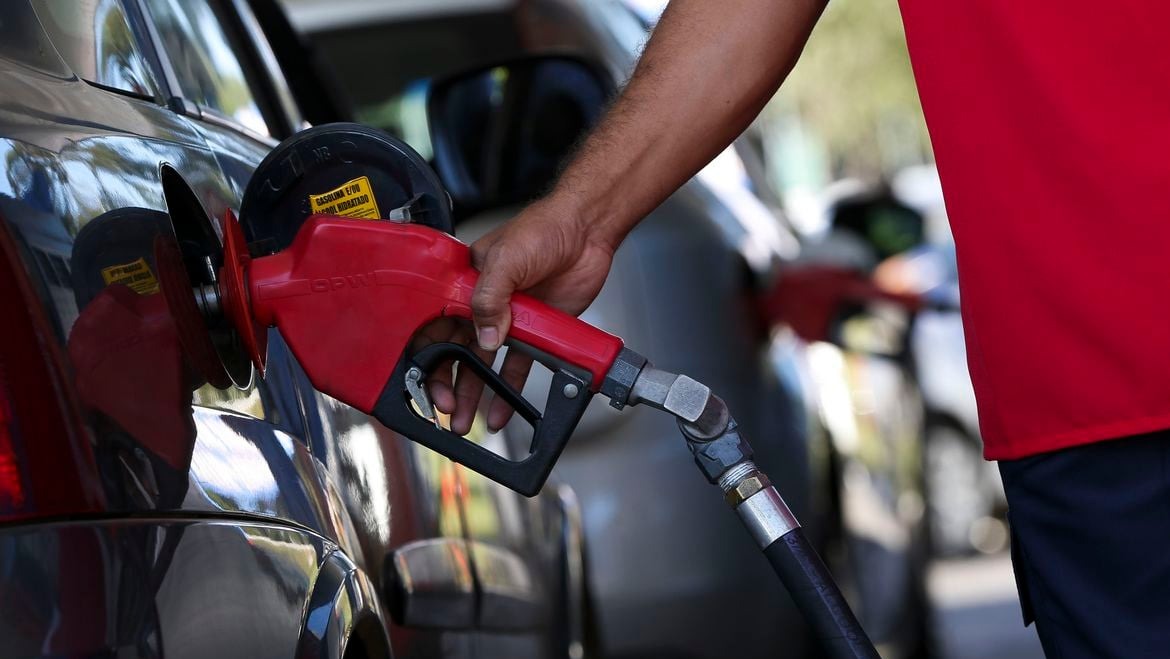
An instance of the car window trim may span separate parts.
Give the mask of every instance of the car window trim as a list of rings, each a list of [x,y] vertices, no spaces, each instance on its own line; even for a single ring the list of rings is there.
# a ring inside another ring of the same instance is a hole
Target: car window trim
[[[193,118],[206,123],[238,133],[242,136],[264,144],[272,148],[276,147],[280,142],[275,137],[258,132],[210,108],[199,108],[199,114]]]
[[[301,129],[305,123],[291,89],[288,85],[267,35],[247,0],[229,0],[234,9],[233,19],[242,36],[243,46],[253,56],[256,73],[264,78],[262,85],[273,113],[281,123],[277,132],[280,137],[285,137]]]
[[[291,118],[285,113],[274,84],[254,40],[264,37],[262,31],[249,32],[245,23],[238,0],[207,0],[219,17],[221,26],[230,44],[237,50],[236,54],[249,89],[252,93],[258,109],[272,135],[265,138],[275,144],[279,142],[278,138],[292,132]],[[216,117],[239,127],[247,135],[259,134],[210,108],[203,111],[212,111]]]
[[[145,29],[154,57],[160,70],[160,83],[165,86],[163,104],[176,113],[195,118],[200,118],[200,112],[198,106],[182,95],[182,89],[170,59],[164,47],[153,18],[142,0],[124,0],[125,3],[134,3],[137,19]]]
[[[143,94],[83,78],[74,71],[73,75],[79,80],[94,88],[121,96],[158,105],[164,105],[166,96],[169,91],[167,83],[162,74],[161,63],[151,35],[147,27],[148,23],[140,13],[139,0],[118,0],[128,24],[135,47],[140,48],[142,57],[148,64],[155,79],[155,95]],[[45,30],[51,44],[54,36],[48,33],[47,28],[41,28]],[[35,14],[36,8],[32,7]],[[42,20],[39,15],[37,20]]]
[[[204,107],[184,95],[175,69],[153,18],[142,0],[125,0],[136,4],[163,72],[163,84],[167,87],[165,105],[178,114],[236,132],[240,135],[271,147],[275,146],[280,142],[275,137],[263,134],[247,127],[235,120],[226,116],[212,108]],[[275,106],[268,97],[268,89],[255,89],[266,86],[263,81],[255,81],[255,73],[250,77],[245,69],[245,78],[253,92],[259,92],[257,100],[266,122],[272,121],[265,109]],[[240,35],[238,26],[223,24],[228,37],[244,41],[242,47],[247,51],[249,61],[241,61],[241,65],[255,68],[256,64],[253,60],[253,48],[246,43],[250,36],[246,34]],[[215,8],[229,15],[229,20],[222,23],[236,23],[239,19],[236,8],[229,3],[207,0]],[[281,121],[286,122],[289,118],[280,116]]]

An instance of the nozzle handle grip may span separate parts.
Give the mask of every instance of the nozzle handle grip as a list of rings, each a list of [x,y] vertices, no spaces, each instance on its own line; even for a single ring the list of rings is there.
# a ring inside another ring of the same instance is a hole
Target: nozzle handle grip
[[[434,344],[412,355],[411,346],[419,331],[439,317],[472,318],[471,302],[480,274],[472,267],[469,247],[441,231],[415,225],[319,216],[308,218],[289,247],[274,255],[240,261],[231,272],[239,290],[233,298],[240,310],[233,322],[240,332],[277,326],[316,389],[372,415],[390,428],[523,494],[534,495],[542,486],[594,392],[598,391],[624,345],[620,339],[524,294],[513,296],[511,342],[523,345],[554,371],[553,387],[542,415],[467,348],[453,344]],[[535,429],[531,454],[518,461],[499,456],[419,415],[411,402],[415,396],[428,407],[418,378],[406,379],[411,367],[426,372],[451,359],[475,371],[496,394],[511,404]]]
[[[255,327],[278,327],[317,389],[365,412],[371,412],[393,370],[419,330],[438,317],[472,318],[471,300],[480,275],[472,266],[469,247],[451,236],[423,226],[314,216],[301,227],[292,245],[276,254],[251,260],[234,277],[241,283],[240,293],[231,299],[249,303],[234,321],[241,335]],[[513,297],[511,340],[527,345],[559,364],[572,364],[575,372],[588,373],[588,390],[597,392],[623,345],[621,339],[528,296],[519,293]]]
[[[779,538],[764,549],[764,553],[799,609],[812,628],[826,655],[832,659],[881,659],[850,608],[828,570],[799,527]]]
[[[546,303],[523,293],[515,293],[510,302],[512,321],[508,336],[509,344],[535,357],[547,366],[554,369],[566,366],[587,376],[587,387],[596,393],[624,344],[621,339],[580,319],[550,306]],[[443,316],[472,320],[473,316],[469,300],[480,273],[470,269],[465,275],[468,286],[462,287],[458,302],[445,306]]]
[[[525,496],[533,496],[539,492],[576,427],[592,396],[585,380],[565,370],[555,370],[543,415],[466,346],[450,343],[437,343],[426,347],[409,357],[402,357],[372,411],[374,417],[389,428]],[[414,366],[426,373],[446,361],[458,361],[462,368],[470,368],[491,389],[514,408],[534,429],[529,455],[520,460],[511,460],[487,449],[470,440],[421,417],[415,410],[407,393],[406,378],[409,370]]]

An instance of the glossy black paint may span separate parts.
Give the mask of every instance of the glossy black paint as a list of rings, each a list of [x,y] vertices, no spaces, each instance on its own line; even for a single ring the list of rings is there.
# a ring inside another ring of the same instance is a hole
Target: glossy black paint
[[[321,558],[331,550],[329,542],[311,533],[261,522],[130,520],[92,520],[7,529],[0,536],[0,634],[5,640],[3,656],[170,657],[290,657],[302,639],[302,603],[310,599],[320,571]]]
[[[0,26],[0,212],[6,265],[14,265],[32,297],[28,313],[46,319],[47,343],[27,345],[66,375],[63,394],[77,411],[76,432],[52,436],[14,436],[19,454],[92,456],[56,468],[29,470],[30,460],[20,461],[33,495],[49,490],[56,479],[69,478],[68,496],[30,498],[20,516],[0,507],[0,656],[339,657],[349,649],[359,657],[470,656],[476,633],[405,629],[392,624],[382,592],[385,559],[397,546],[427,537],[466,542],[466,492],[452,463],[383,429],[366,416],[315,391],[274,330],[270,335],[267,378],[239,377],[237,386],[219,389],[207,383],[190,348],[188,319],[174,316],[159,291],[155,242],[175,239],[173,231],[238,208],[253,170],[285,127],[300,125],[262,29],[243,1],[209,0],[235,41],[272,137],[203,111],[182,95],[147,6],[135,0],[95,0],[81,4],[85,18],[73,32],[43,30],[52,0],[8,3]],[[129,26],[131,43],[120,34],[115,65],[135,71],[155,86],[119,90],[118,78],[61,59],[67,53],[103,52],[109,26]],[[539,524],[562,528],[561,507],[542,508]],[[2,372],[5,381],[18,387],[23,374]],[[535,565],[542,579],[552,571]]]

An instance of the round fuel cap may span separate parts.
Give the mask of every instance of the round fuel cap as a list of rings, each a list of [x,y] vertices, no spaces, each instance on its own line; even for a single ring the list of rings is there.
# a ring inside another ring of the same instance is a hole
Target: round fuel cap
[[[276,252],[288,246],[305,220],[313,214],[344,216],[360,220],[388,219],[424,225],[449,233],[453,230],[450,198],[433,170],[417,152],[404,142],[380,130],[354,123],[334,123],[319,126],[297,133],[279,144],[257,167],[245,191],[240,210],[240,222],[251,253],[257,256]]]

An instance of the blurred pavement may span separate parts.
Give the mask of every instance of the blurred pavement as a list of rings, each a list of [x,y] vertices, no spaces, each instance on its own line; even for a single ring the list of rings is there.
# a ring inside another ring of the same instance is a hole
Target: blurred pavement
[[[944,659],[1041,659],[1043,655],[1033,627],[1023,628],[1009,554],[1005,553],[957,560],[938,561],[932,567],[929,583],[931,594],[935,602]]]

